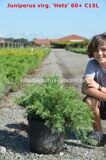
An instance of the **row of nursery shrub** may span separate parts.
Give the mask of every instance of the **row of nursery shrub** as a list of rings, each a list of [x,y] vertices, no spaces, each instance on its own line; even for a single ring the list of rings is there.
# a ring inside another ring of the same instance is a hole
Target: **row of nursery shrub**
[[[84,41],[76,42],[70,42],[67,46],[67,47],[72,48],[84,48],[88,46],[89,41],[85,39]]]
[[[86,40],[79,42],[51,42],[51,47],[54,48],[64,48],[64,49],[78,53],[86,54],[87,52],[87,47],[89,43],[89,40],[84,39]]]
[[[87,54],[87,47],[89,43],[89,41],[87,40],[85,40],[81,42],[72,42],[68,44],[67,43],[66,49],[70,51],[72,51],[78,53]]]
[[[51,47],[54,48],[66,48],[68,44],[68,42],[51,42]]]
[[[76,53],[87,54],[87,48],[68,48],[67,50],[71,51]]]
[[[16,49],[0,49],[0,95],[2,95],[5,91],[8,86],[9,86],[14,90],[19,82],[21,81],[22,77],[23,77],[31,70],[37,67],[42,59],[44,57],[48,54],[50,50],[46,48],[36,48],[32,50],[31,48],[20,48]]]

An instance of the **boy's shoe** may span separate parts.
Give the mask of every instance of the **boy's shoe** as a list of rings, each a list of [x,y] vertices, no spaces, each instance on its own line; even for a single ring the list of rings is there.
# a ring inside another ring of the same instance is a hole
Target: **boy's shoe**
[[[89,140],[88,139],[89,142],[88,143],[95,146],[99,146],[103,137],[103,133],[101,132],[96,131],[92,131],[88,136]]]

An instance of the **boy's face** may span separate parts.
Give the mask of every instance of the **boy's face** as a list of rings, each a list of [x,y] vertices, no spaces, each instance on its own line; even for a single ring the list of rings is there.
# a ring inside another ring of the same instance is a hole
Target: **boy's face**
[[[102,46],[97,49],[93,54],[94,57],[99,64],[104,64],[104,62],[106,66],[106,44]]]

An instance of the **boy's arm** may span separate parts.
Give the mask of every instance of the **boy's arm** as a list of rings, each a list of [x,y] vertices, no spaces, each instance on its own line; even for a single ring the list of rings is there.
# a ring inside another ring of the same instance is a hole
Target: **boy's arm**
[[[99,86],[100,85],[96,82],[90,77],[86,77],[83,79],[82,88],[82,93],[86,95],[88,95],[97,99],[106,101],[106,88],[103,87],[101,91],[98,90]]]

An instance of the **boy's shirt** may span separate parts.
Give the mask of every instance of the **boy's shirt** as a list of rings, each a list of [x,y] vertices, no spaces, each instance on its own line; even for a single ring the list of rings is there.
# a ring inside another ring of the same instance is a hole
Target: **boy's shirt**
[[[85,76],[83,77],[88,76],[92,78],[98,83],[103,86],[106,87],[106,69],[100,67],[99,63],[94,59],[93,59],[89,60],[89,61],[86,68],[84,75]]]

